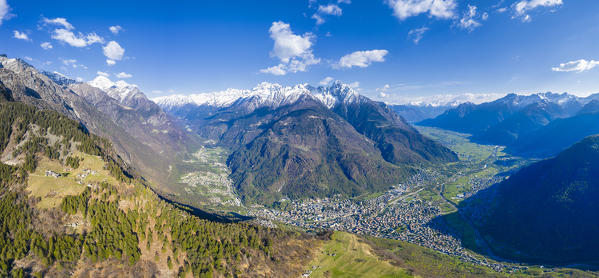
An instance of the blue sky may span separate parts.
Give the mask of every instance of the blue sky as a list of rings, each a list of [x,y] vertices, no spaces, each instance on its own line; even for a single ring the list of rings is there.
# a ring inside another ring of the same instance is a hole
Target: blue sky
[[[91,80],[100,72],[109,73],[111,80],[122,79],[137,85],[151,97],[176,93],[183,94],[222,90],[228,88],[251,88],[262,81],[275,82],[287,85],[306,83],[317,85],[327,77],[356,84],[363,94],[382,100],[397,102],[408,96],[423,96],[471,93],[480,94],[529,93],[542,91],[567,92],[583,95],[599,91],[599,0],[410,0],[184,1],[29,1],[0,0],[0,53],[25,59],[38,68],[63,73],[73,78]],[[111,32],[110,26],[119,26]]]

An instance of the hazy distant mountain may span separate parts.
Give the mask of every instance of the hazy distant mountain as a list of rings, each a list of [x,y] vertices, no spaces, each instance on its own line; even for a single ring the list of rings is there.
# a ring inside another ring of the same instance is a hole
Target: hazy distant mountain
[[[406,121],[411,122],[419,122],[428,119],[434,118],[442,114],[447,110],[452,108],[452,106],[446,105],[439,106],[427,105],[417,105],[406,104],[402,105],[388,105],[394,112],[403,117]]]
[[[561,119],[557,119],[544,126],[524,134],[513,143],[508,150],[517,153],[529,156],[544,157],[555,155],[575,143],[590,135],[599,134],[599,100],[593,100],[585,105],[578,114],[572,117]]]
[[[469,201],[471,205],[468,210],[476,219],[475,223],[479,223],[480,229],[500,256],[544,263],[581,263],[599,260],[599,240],[596,235],[599,234],[599,164],[599,136],[592,136],[585,139],[561,153],[557,157],[539,162],[522,169],[505,181],[492,187],[488,190],[480,193]]]
[[[189,127],[205,138],[212,139],[233,150],[228,163],[233,172],[232,176],[238,189],[247,200],[272,201],[283,196],[298,197],[311,197],[335,194],[355,195],[381,190],[401,180],[411,169],[408,165],[444,161],[453,161],[458,159],[453,152],[420,134],[385,105],[361,96],[347,85],[337,82],[328,87],[313,87],[306,85],[287,87],[264,82],[252,90],[229,90],[219,94],[192,95],[188,97],[178,96],[155,99],[165,110],[185,121]]]
[[[433,119],[424,120],[420,124],[428,126],[433,126],[471,134],[474,140],[495,144],[506,145],[511,145],[518,141],[521,136],[540,128],[555,120],[574,116],[589,102],[591,98],[581,98],[567,94],[540,93],[526,96],[511,94],[495,101],[476,105],[469,103],[463,104],[447,111]]]

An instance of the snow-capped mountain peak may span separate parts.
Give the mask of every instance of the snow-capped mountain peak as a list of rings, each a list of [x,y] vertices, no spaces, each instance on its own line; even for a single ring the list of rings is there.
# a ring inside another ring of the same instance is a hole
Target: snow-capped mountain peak
[[[252,89],[248,90],[230,89],[218,92],[187,95],[174,95],[155,98],[153,100],[162,107],[168,109],[188,105],[222,107],[226,107],[231,105],[237,101],[247,101],[253,108],[261,106],[277,107],[295,102],[304,96],[313,98],[321,102],[325,105],[330,108],[334,107],[337,103],[345,103],[359,100],[359,94],[348,85],[337,81],[328,87],[313,87],[307,84],[300,84],[292,86],[283,86],[276,83],[262,82]]]
[[[95,87],[100,88],[98,89],[106,90],[116,85],[115,83],[114,83],[108,78],[104,76],[97,76],[96,78],[91,81],[88,82],[89,85]]]
[[[128,83],[122,80],[115,82],[111,81],[108,77],[104,76],[98,76],[93,80],[88,82],[89,85],[100,89],[104,91],[111,97],[123,103],[130,99],[139,95],[145,97],[136,85]]]

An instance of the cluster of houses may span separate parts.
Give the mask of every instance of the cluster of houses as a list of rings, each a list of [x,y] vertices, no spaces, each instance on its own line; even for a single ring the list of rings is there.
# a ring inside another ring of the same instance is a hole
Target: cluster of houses
[[[50,177],[52,177],[57,178],[61,176],[61,174],[53,171],[52,170],[49,170],[45,171],[45,176]]]
[[[284,210],[265,208],[255,208],[250,214],[259,218],[271,220],[302,227],[308,230],[337,230],[405,241],[436,250],[449,255],[455,256],[465,261],[490,267],[496,270],[513,271],[515,266],[498,263],[492,263],[474,256],[462,247],[460,240],[449,234],[443,224],[433,220],[442,213],[438,205],[431,202],[422,200],[417,194],[424,185],[436,183],[438,175],[431,173],[422,173],[414,177],[408,184],[395,186],[382,195],[372,199],[363,201],[355,201],[340,197],[298,201],[291,201]],[[476,181],[476,190],[481,188],[485,181]]]

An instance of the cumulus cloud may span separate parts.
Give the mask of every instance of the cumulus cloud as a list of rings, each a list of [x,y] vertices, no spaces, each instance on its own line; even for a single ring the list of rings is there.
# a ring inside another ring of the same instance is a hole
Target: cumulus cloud
[[[523,22],[530,22],[531,18],[528,12],[534,9],[541,7],[549,7],[560,6],[563,4],[562,0],[523,0],[514,4],[513,6],[515,14],[513,18],[520,17]]]
[[[100,71],[97,71],[97,75],[100,76],[109,77],[109,73]]]
[[[116,26],[110,26],[109,28],[110,32],[116,35],[117,34],[121,31],[122,31],[122,27],[118,25],[114,25]]]
[[[325,77],[324,79],[319,82],[319,83],[321,86],[325,86],[329,84],[334,80],[333,77]]]
[[[317,9],[315,14],[312,15],[312,18],[316,20],[316,25],[320,25],[326,22],[325,17],[328,16],[341,16],[343,11],[342,12],[342,8],[337,4],[351,4],[351,0],[338,0],[336,4],[332,3],[325,5],[319,5]],[[312,4],[316,2],[314,1],[309,3],[312,8]]]
[[[334,4],[329,4],[325,6],[321,5],[318,8],[318,12],[322,14],[333,15],[337,16],[341,16],[342,14],[342,10],[338,5]]]
[[[393,10],[394,15],[401,20],[404,20],[410,17],[428,13],[432,17],[444,19],[455,17],[454,10],[457,5],[456,0],[386,0],[386,2]]]
[[[315,58],[312,52],[313,41],[315,37],[310,32],[303,35],[297,35],[292,32],[289,24],[279,21],[277,22],[273,22],[269,30],[270,36],[274,42],[274,46],[270,56],[277,57],[281,62],[279,65],[260,70],[262,72],[277,75],[284,75],[289,72],[294,73],[300,71],[306,71],[308,66],[320,63],[320,59]]]
[[[95,33],[92,33],[85,35],[81,33],[76,34],[69,30],[60,28],[55,30],[54,31],[52,38],[66,43],[74,47],[85,47],[91,45],[95,43],[102,43],[104,42],[103,38],[99,36]]]
[[[367,67],[373,62],[384,62],[384,57],[388,54],[388,50],[370,50],[368,51],[357,51],[346,55],[340,58],[340,59],[336,66],[342,68],[350,68],[355,66],[360,67]]]
[[[0,25],[1,25],[3,20],[7,19],[7,18],[9,14],[10,8],[6,0],[0,0]]]
[[[122,79],[131,78],[132,76],[131,74],[123,72],[119,72],[121,73],[116,74],[116,77]]]
[[[284,62],[288,62],[290,58],[302,55],[310,50],[313,44],[312,40],[315,36],[311,33],[307,33],[302,36],[294,34],[291,29],[289,24],[279,21],[277,22],[273,22],[269,30],[271,39],[274,39],[274,48],[270,55],[276,56]]]
[[[477,7],[472,5],[468,5],[468,11],[464,13],[458,24],[461,28],[471,31],[480,26],[481,26],[481,23],[476,20],[475,18],[477,14]],[[486,19],[489,15],[485,16],[483,14],[483,18]]]
[[[53,48],[53,45],[49,42],[44,42],[39,45],[45,50],[48,50]]]
[[[13,33],[13,37],[17,39],[23,40],[30,41],[30,39],[27,34],[16,30],[14,30]]]
[[[109,59],[106,60],[107,65],[111,66],[116,64],[116,61]]]
[[[557,67],[552,67],[552,71],[559,72],[571,72],[575,71],[578,72],[582,72],[590,70],[594,68],[599,65],[599,61],[592,60],[588,61],[584,59],[580,59],[578,60],[572,61],[564,63],[562,63]]]
[[[125,50],[118,43],[114,41],[110,41],[103,48],[103,52],[104,54],[108,59],[106,64],[113,65],[118,61],[122,60]],[[111,62],[108,61],[113,61]]]
[[[61,41],[71,46],[76,47],[85,47],[96,43],[103,44],[105,40],[100,36],[95,33],[84,34],[80,32],[76,33],[73,31],[75,28],[72,24],[68,22],[66,18],[57,18],[51,19],[43,17],[42,22],[46,25],[55,25],[59,28],[54,29],[51,37],[56,40]]]
[[[408,38],[412,40],[414,44],[418,44],[419,42],[423,37],[425,32],[429,30],[429,28],[427,27],[420,27],[422,28],[418,28],[410,30],[408,34]]]
[[[57,18],[51,19],[43,17],[42,20],[45,23],[43,24],[52,25],[59,25],[68,30],[73,30],[74,28],[74,26],[67,21],[66,18]]]

